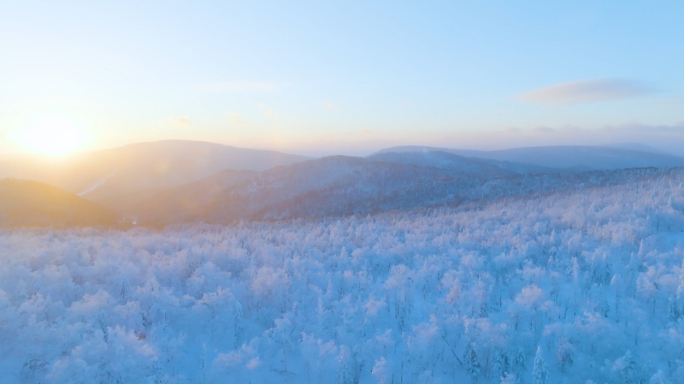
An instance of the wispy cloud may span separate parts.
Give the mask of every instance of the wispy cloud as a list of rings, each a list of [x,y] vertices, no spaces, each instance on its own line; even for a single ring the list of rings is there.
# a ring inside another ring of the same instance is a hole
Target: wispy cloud
[[[281,88],[284,84],[269,82],[238,81],[240,82],[219,82],[202,85],[198,88],[202,91],[211,92],[254,92],[273,91]]]
[[[192,125],[192,121],[188,118],[184,116],[182,117],[174,118],[170,118],[169,121],[171,124],[182,127],[189,127]]]
[[[227,112],[225,116],[227,121],[230,126],[245,126],[249,125],[248,121],[244,120],[238,113],[234,112],[230,111],[232,112]]]
[[[337,106],[332,103],[328,102],[324,102],[320,104],[326,109],[331,111],[333,110],[337,110],[338,108]]]
[[[552,133],[556,131],[555,129],[547,126],[540,126],[533,128],[534,133],[535,132],[542,133]]]
[[[653,90],[645,86],[628,80],[620,79],[597,79],[595,80],[586,80],[569,82],[557,84],[546,87],[533,90],[517,95],[517,99],[525,102],[545,104],[555,106],[588,103],[615,100],[638,96],[651,93]]]
[[[274,116],[272,117],[278,116],[278,112],[274,109],[269,107],[268,105],[264,103],[260,103],[259,105],[258,103],[258,107],[262,109],[265,109],[264,114],[264,115],[269,116]]]
[[[584,128],[568,125],[558,127],[532,128],[514,130],[488,131],[450,134],[441,137],[428,134],[412,142],[420,140],[426,145],[445,147],[475,149],[501,149],[521,147],[567,145],[591,145],[614,146],[621,143],[637,143],[642,147],[649,146],[668,153],[684,156],[684,124],[666,125],[638,125],[632,124],[589,128]],[[412,143],[408,140],[406,144]]]

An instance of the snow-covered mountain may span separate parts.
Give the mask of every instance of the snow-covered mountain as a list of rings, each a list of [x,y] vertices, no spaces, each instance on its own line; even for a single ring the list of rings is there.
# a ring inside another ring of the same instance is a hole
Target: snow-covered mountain
[[[232,185],[234,174],[222,173],[193,184],[166,192],[160,200],[155,196],[149,199],[161,204],[150,204],[143,202],[135,213],[144,223],[170,223],[172,217],[188,221],[228,222],[238,219],[271,219],[297,216],[309,217],[384,210],[378,199],[405,196],[409,189],[449,175],[454,172],[433,167],[422,167],[414,165],[371,161],[363,158],[333,156],[270,169]],[[174,204],[180,200],[191,200],[195,202],[192,209],[180,216],[186,206]],[[211,189],[216,185],[225,185],[225,179],[231,186],[221,191],[207,191],[206,185]],[[173,201],[173,205],[167,205],[166,201]]]
[[[208,215],[207,209],[213,206],[228,190],[255,177],[259,173],[254,171],[242,171],[224,170],[199,181],[174,188],[169,188],[156,193],[150,193],[136,199],[130,199],[117,197],[116,201],[111,200],[107,201],[112,207],[118,207],[118,211],[128,217],[139,218],[134,220],[155,224],[165,224],[188,221],[194,218],[202,218]]]
[[[455,149],[412,146],[389,148],[379,151],[378,154],[402,152],[427,152],[437,150],[467,157],[523,164],[569,171],[604,170],[646,167],[679,167],[684,166],[684,158],[677,156],[649,151],[621,148],[594,146],[562,146],[530,147],[488,151]]]
[[[429,166],[485,176],[501,176],[519,174],[542,173],[551,173],[558,172],[558,169],[526,164],[507,161],[501,161],[465,156],[440,150],[434,150],[426,148],[420,150],[412,151],[399,150],[395,152],[389,151],[382,151],[368,156],[367,159],[375,161],[381,161]]]
[[[133,144],[117,148],[86,153],[61,159],[52,159],[23,155],[0,161],[0,177],[11,177],[41,181],[80,195],[96,202],[109,203],[113,201],[136,199],[165,189],[193,182],[226,169],[261,171],[275,166],[290,164],[305,160],[305,157],[270,151],[243,149],[213,143],[192,141],[172,140]]]
[[[365,158],[338,156],[307,160],[301,157],[272,152],[247,150],[200,142],[169,141],[138,144],[47,163],[31,168],[36,159],[25,158],[23,162],[0,161],[0,172],[22,171],[35,177],[54,180],[57,186],[69,185],[72,191],[80,191],[83,197],[102,205],[140,224],[160,225],[197,221],[224,223],[240,220],[266,220],[339,216],[452,205],[478,200],[492,200],[506,196],[520,196],[627,182],[636,176],[670,172],[666,170],[637,168],[647,166],[664,168],[684,164],[684,159],[668,155],[613,148],[589,147],[554,147],[524,148],[490,152],[443,150],[420,147],[405,147],[385,150]],[[583,172],[587,168],[600,170]]]
[[[442,153],[431,153],[429,161],[434,155],[444,167],[416,165],[405,160],[416,158],[411,155],[383,155],[367,158],[335,156],[278,167],[252,175],[238,175],[229,172],[212,176],[204,180],[150,197],[126,212],[138,219],[138,223],[153,224],[168,224],[176,222],[200,221],[216,223],[225,223],[237,220],[265,220],[338,216],[459,204],[476,200],[491,200],[506,196],[518,196],[624,183],[638,178],[677,171],[670,169],[636,169],[566,173],[518,174],[485,161],[471,160]],[[388,156],[392,161],[377,161]]]
[[[33,227],[40,226],[57,227],[113,225],[119,223],[119,216],[114,212],[88,200],[44,183],[32,181],[5,178],[0,181],[0,227]]]

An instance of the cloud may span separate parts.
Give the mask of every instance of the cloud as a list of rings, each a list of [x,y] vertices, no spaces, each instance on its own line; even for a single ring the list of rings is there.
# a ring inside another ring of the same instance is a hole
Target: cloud
[[[269,82],[257,82],[243,81],[241,82],[219,82],[202,85],[198,88],[202,91],[211,92],[255,92],[272,91],[276,90],[282,86],[282,84]]]
[[[541,133],[551,133],[555,132],[555,129],[545,126],[541,126],[533,128],[533,131]]]
[[[182,116],[184,117],[173,118],[169,118],[169,122],[173,124],[182,127],[189,127],[193,124],[191,120],[189,118]]]
[[[538,103],[556,106],[588,103],[623,99],[647,94],[653,91],[649,88],[631,81],[620,79],[598,79],[594,80],[586,80],[569,82],[557,84],[546,87],[533,90],[517,95],[516,99],[531,103]]]
[[[320,104],[326,109],[331,111],[333,110],[337,110],[338,108],[337,106],[329,102],[324,102]]]
[[[670,125],[644,125],[630,124],[628,125],[606,126],[598,128],[581,128],[574,126],[548,127],[544,129],[535,128],[523,129],[516,132],[508,130],[454,133],[439,137],[435,134],[424,133],[422,137],[412,140],[408,140],[402,145],[409,145],[421,141],[425,145],[452,148],[475,149],[483,149],[487,150],[537,146],[572,145],[583,145],[622,146],[626,143],[637,143],[638,145],[630,144],[632,148],[643,147],[652,147],[662,151],[684,157],[684,125],[680,124]]]
[[[238,113],[230,111],[232,112],[226,112],[226,117],[227,121],[230,126],[245,126],[249,125],[248,121],[244,120]]]
[[[278,112],[274,109],[273,108],[269,108],[267,104],[263,103],[259,103],[261,104],[258,104],[258,107],[262,109],[266,109],[264,113],[264,115],[271,116],[278,116]]]

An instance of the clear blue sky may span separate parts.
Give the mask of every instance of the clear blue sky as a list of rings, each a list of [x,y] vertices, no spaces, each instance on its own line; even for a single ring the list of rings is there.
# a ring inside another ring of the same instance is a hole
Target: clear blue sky
[[[66,116],[87,133],[89,148],[102,148],[140,141],[181,138],[214,141],[232,145],[314,153],[359,153],[387,145],[410,143],[483,148],[545,143],[620,141],[620,137],[653,145],[651,130],[670,133],[664,145],[678,137],[684,121],[684,1],[627,2],[623,1],[522,2],[486,1],[345,2],[311,1],[282,2],[268,1],[119,1],[115,2],[55,1],[4,1],[0,7],[0,153],[21,150],[10,138],[44,114]]]

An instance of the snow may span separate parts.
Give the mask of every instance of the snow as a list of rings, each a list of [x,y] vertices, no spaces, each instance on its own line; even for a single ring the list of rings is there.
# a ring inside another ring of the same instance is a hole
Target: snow
[[[143,228],[121,231],[88,228],[67,230],[3,230],[0,235],[0,375],[3,383],[324,383],[629,383],[684,383],[684,176],[677,172],[628,183],[545,195],[505,198],[454,208],[427,209],[338,218],[242,223],[230,226],[186,225],[158,231]]]
[[[110,179],[115,176],[118,170],[114,170],[114,171],[104,177],[92,185],[81,191],[77,193],[78,196],[82,196],[87,194],[91,192],[105,184]]]

